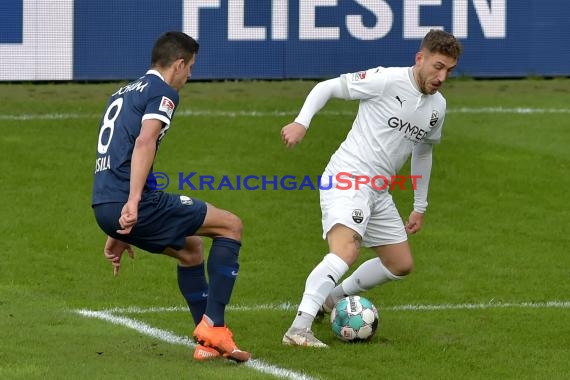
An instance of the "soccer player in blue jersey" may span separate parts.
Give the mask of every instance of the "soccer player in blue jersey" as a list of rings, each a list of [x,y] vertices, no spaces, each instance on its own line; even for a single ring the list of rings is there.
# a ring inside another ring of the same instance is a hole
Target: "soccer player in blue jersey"
[[[101,122],[98,138],[92,204],[97,223],[107,236],[103,254],[112,263],[115,276],[119,270],[122,255],[126,252],[133,258],[132,245],[149,252],[163,254],[178,259],[178,282],[180,290],[187,302],[196,326],[193,336],[198,343],[194,353],[194,359],[203,360],[220,356],[240,362],[248,361],[251,355],[237,347],[224,321],[225,307],[229,302],[239,268],[238,258],[242,233],[242,222],[237,216],[198,199],[159,191],[148,180],[159,145],[169,129],[179,101],[179,92],[191,74],[200,45],[192,38],[181,32],[171,31],[160,36],[153,47],[150,68],[145,75],[118,90],[110,97]],[[206,279],[202,241],[200,235],[213,239],[207,262],[209,285]]]

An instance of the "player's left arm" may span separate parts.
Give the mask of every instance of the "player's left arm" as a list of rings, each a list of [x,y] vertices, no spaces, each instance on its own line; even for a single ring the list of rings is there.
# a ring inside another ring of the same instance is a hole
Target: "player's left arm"
[[[159,135],[163,125],[163,121],[156,119],[147,119],[142,122],[141,130],[135,142],[131,160],[131,168],[130,191],[127,203],[123,207],[119,221],[122,230],[116,231],[121,234],[128,234],[136,223],[138,218],[138,206],[141,199],[143,190],[148,178],[149,173],[156,153],[156,146]]]
[[[405,226],[407,233],[412,234],[417,232],[422,228],[424,215],[428,205],[427,198],[432,165],[432,156],[433,144],[420,141],[414,148],[412,152],[411,166],[411,170],[414,192],[414,198],[413,209]]]

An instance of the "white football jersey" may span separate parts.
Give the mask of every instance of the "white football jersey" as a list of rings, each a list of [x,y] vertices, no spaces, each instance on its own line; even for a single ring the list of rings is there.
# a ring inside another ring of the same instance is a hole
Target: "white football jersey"
[[[346,139],[332,156],[325,172],[333,174],[341,172],[348,172],[354,175],[365,175],[371,177],[384,174],[388,179],[392,175],[396,175],[410,155],[415,145],[420,142],[435,143],[439,142],[446,109],[446,102],[443,96],[438,92],[432,95],[421,94],[414,80],[411,67],[378,67],[364,71],[342,75],[341,80],[345,99],[360,100],[358,111],[352,127]]]

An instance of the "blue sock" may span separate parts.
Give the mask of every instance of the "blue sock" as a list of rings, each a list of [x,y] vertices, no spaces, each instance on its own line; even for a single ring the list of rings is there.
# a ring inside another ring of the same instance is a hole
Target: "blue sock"
[[[205,274],[204,263],[202,263],[196,266],[186,267],[178,266],[178,282],[179,288],[188,305],[194,321],[196,325],[200,322],[206,309],[208,292],[208,285]]]
[[[210,285],[208,300],[205,313],[213,322],[214,326],[225,326],[224,314],[226,306],[229,302],[238,272],[239,268],[238,258],[241,245],[239,241],[223,237],[219,237],[214,239],[209,253],[207,267]]]

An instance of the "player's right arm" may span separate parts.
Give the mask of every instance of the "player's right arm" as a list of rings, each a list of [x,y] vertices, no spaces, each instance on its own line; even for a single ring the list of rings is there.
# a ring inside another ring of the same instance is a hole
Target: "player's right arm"
[[[307,97],[299,114],[293,123],[291,123],[282,128],[281,133],[282,140],[288,147],[292,147],[301,141],[304,137],[314,115],[325,106],[328,101],[332,98],[338,98],[347,99],[346,93],[343,89],[342,79],[339,77],[320,82],[313,88]]]
[[[137,221],[138,215],[138,206],[141,199],[143,190],[147,180],[156,152],[157,141],[164,122],[157,119],[147,119],[142,122],[141,129],[139,135],[136,139],[131,160],[130,194],[127,202],[123,207],[119,221],[122,230],[116,231],[121,234],[128,234]]]
[[[121,258],[125,251],[126,251],[131,258],[134,259],[134,252],[130,244],[125,243],[121,241],[108,236],[105,245],[104,250],[104,254],[106,258],[112,263],[113,267],[113,273],[115,276],[119,273],[120,267]]]

